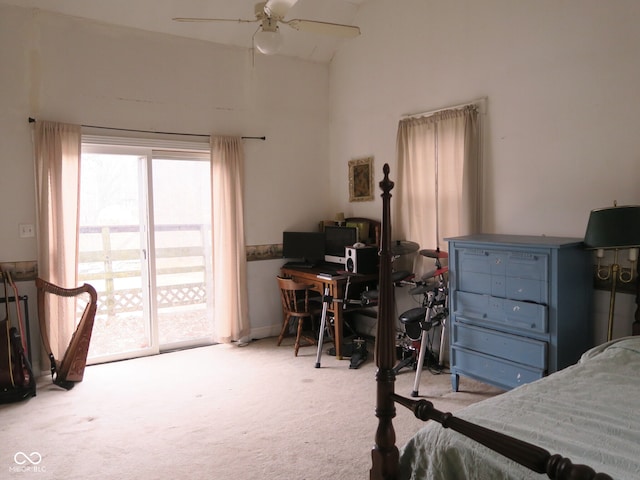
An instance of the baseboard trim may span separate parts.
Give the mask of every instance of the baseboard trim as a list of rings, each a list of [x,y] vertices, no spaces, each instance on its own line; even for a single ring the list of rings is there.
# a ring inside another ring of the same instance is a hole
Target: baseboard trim
[[[256,328],[252,328],[250,334],[251,339],[255,339],[266,338],[275,336],[279,335],[282,325],[270,325]]]

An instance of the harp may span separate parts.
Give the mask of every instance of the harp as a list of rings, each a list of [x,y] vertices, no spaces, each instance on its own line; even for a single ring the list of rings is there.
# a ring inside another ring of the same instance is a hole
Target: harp
[[[97,293],[93,286],[87,284],[74,288],[65,288],[55,285],[40,278],[36,278],[38,316],[43,344],[51,364],[51,373],[54,384],[68,390],[72,388],[76,382],[82,381],[84,373],[93,326],[97,308]],[[48,295],[77,299],[81,294],[88,294],[89,298],[63,357],[60,361],[55,359],[51,349],[47,327],[46,304]]]

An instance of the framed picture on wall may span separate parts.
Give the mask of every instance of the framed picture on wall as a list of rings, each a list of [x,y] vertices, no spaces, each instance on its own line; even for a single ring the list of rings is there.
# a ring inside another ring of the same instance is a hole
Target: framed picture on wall
[[[373,157],[368,157],[349,161],[349,202],[364,201],[368,201],[373,200]]]

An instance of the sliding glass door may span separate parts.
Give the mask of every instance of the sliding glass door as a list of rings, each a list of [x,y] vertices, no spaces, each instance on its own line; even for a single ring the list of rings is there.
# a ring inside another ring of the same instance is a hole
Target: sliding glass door
[[[213,334],[212,315],[211,228],[210,163],[182,154],[163,152],[156,154],[153,160],[153,197],[155,280],[159,342],[161,348],[172,348],[209,342]]]
[[[94,363],[157,353],[162,350],[212,343],[211,246],[209,164],[207,154],[125,146],[83,144],[79,244],[79,281],[91,283],[98,290],[99,306],[89,352],[89,362]]]
[[[88,359],[101,359],[110,360],[157,352],[151,322],[149,282],[149,266],[147,252],[148,215],[146,201],[146,182],[145,169],[146,157],[143,152],[123,151],[97,148],[83,151],[81,167],[81,185],[79,241],[79,280],[93,285],[99,294],[99,308],[92,335]]]

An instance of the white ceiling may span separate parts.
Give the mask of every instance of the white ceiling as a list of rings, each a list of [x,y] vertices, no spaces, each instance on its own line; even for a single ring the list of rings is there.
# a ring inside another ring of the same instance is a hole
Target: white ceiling
[[[8,4],[58,13],[105,23],[164,33],[246,48],[252,48],[252,36],[258,27],[257,23],[218,22],[214,23],[185,23],[172,21],[172,17],[197,17],[243,19],[255,19],[254,7],[258,0],[0,0],[0,4]],[[350,41],[329,36],[294,30],[282,24],[280,30],[283,36],[283,44],[280,54],[318,62],[328,62],[342,43]],[[352,24],[359,6],[369,0],[299,0],[288,12],[286,19],[305,19],[347,24]]]

